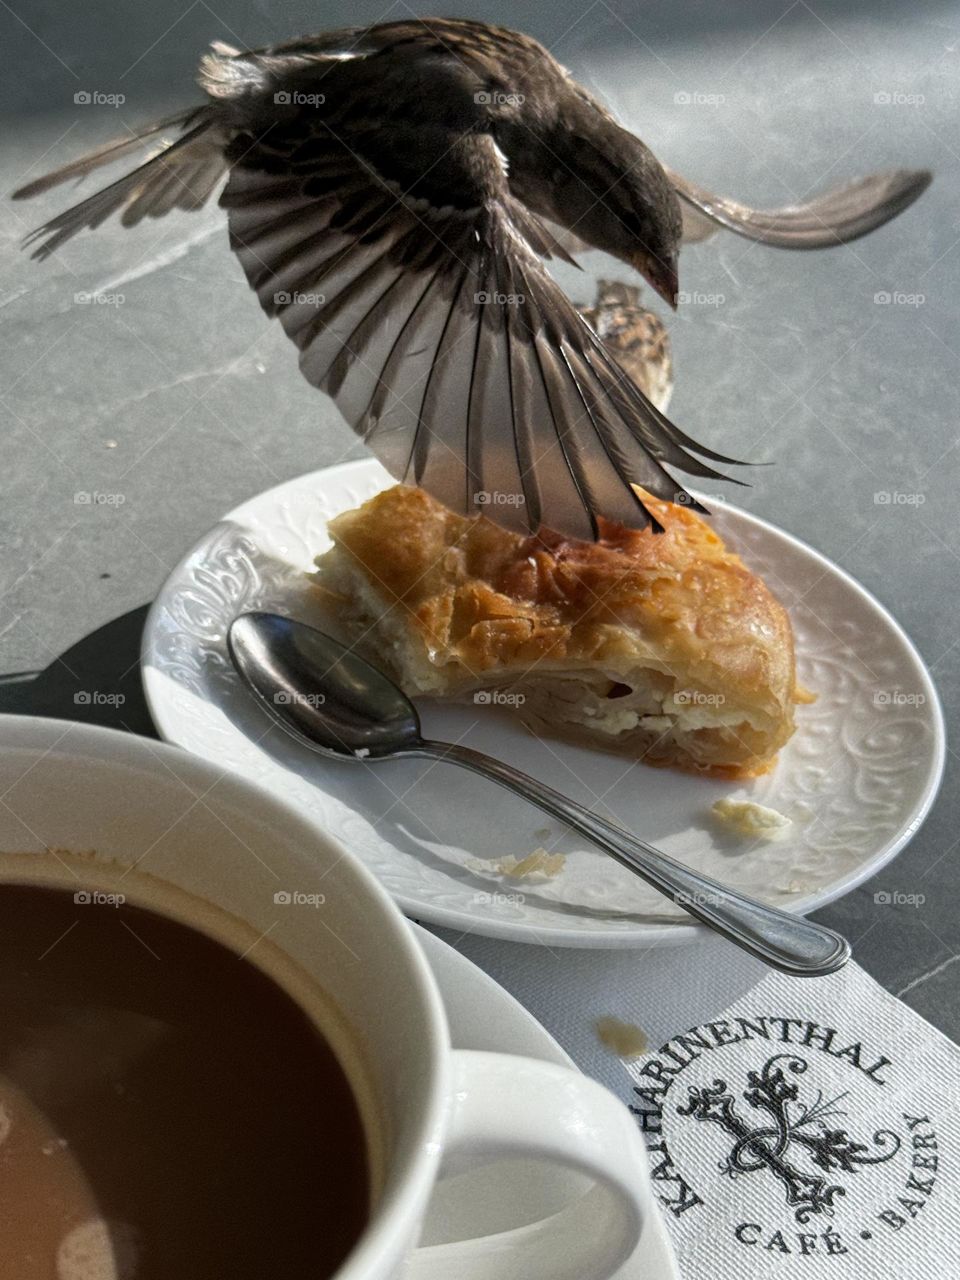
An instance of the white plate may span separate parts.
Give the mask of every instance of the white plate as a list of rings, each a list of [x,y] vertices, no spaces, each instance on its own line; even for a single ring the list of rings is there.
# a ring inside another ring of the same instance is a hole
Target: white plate
[[[437,1184],[420,1239],[425,1243],[471,1238],[507,1230],[552,1215],[578,1190],[565,1174],[546,1165],[514,1162],[486,1167]],[[411,923],[438,985],[445,1006],[453,1044],[456,1048],[495,1051],[533,1057],[575,1068],[573,1061],[533,1016],[482,970],[425,929]],[[654,1201],[654,1212],[648,1217],[638,1249],[616,1274],[615,1280],[679,1280],[679,1272],[663,1219]]]
[[[266,491],[231,512],[195,546],[165,582],[146,621],[142,659],[145,693],[161,736],[272,789],[309,812],[365,861],[408,913],[450,927],[523,941],[562,945],[631,947],[694,939],[687,917],[629,872],[522,801],[465,771],[430,762],[340,763],[309,754],[270,722],[239,682],[226,654],[225,635],[231,619],[250,608],[268,608],[324,626],[323,610],[306,574],[328,544],[326,521],[393,482],[376,461],[366,459],[313,473]],[[690,865],[766,900],[805,913],[851,890],[893,857],[922,823],[938,786],[944,758],[944,725],[933,683],[910,640],[883,607],[850,577],[809,547],[757,518],[713,500],[715,527],[788,605],[796,632],[800,677],[819,697],[798,712],[799,727],[772,774],[745,785],[698,778],[530,736],[514,711],[488,706],[420,706],[428,736],[463,741],[504,759],[601,811]],[[772,806],[794,819],[787,837],[773,844],[747,841],[718,832],[708,816],[713,800],[733,792]],[[564,872],[550,883],[516,885],[477,868],[478,860],[528,853],[539,844],[568,854]]]

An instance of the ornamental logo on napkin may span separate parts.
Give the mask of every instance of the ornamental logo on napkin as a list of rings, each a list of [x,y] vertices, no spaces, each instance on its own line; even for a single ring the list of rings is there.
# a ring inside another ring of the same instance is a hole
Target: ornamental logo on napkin
[[[888,1243],[916,1233],[937,1187],[938,1139],[935,1118],[912,1089],[917,1077],[896,1061],[896,1051],[842,1026],[760,1009],[738,1014],[747,1000],[728,1016],[678,1035],[632,1070],[637,1113],[651,1152],[654,1186],[671,1217],[697,1234],[700,1249],[705,1235],[721,1257],[776,1261],[781,1275],[784,1259],[848,1259],[864,1250],[889,1259]],[[677,1229],[678,1245],[687,1231]]]

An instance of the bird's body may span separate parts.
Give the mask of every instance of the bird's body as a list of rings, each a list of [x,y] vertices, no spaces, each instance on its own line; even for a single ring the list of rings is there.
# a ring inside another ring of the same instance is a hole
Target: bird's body
[[[124,223],[202,205],[222,180],[232,245],[267,314],[277,316],[299,349],[303,375],[335,398],[350,423],[396,477],[415,481],[457,512],[476,515],[476,493],[502,492],[495,518],[525,532],[546,525],[573,538],[596,537],[597,513],[635,528],[650,522],[642,492],[696,506],[665,467],[716,479],[710,461],[732,461],[690,440],[655,407],[543,267],[544,258],[568,256],[570,238],[609,253],[638,270],[674,306],[684,206],[721,224],[767,242],[811,246],[862,234],[906,205],[927,182],[923,175],[890,174],[805,206],[764,215],[702,192],[664,169],[646,145],[626,130],[531,37],[468,20],[437,18],[339,30],[245,53],[218,44],[200,61],[205,103],[106,147],[15,193],[28,196],[120,158],[172,127],[181,135],[140,167],[39,229],[37,256],[44,257],[83,227],[93,227],[118,210]],[[837,214],[830,225],[819,217],[828,204]]]
[[[362,151],[411,198],[427,201],[422,210],[464,207],[472,197],[496,199],[506,191],[526,208],[645,273],[673,306],[676,292],[676,257],[683,228],[679,202],[660,164],[645,145],[621,126],[539,43],[522,33],[467,20],[432,19],[337,31],[264,50],[245,92],[235,81],[236,58],[215,54],[202,62],[201,83],[218,100],[237,107],[223,113],[241,132],[233,153],[241,156],[250,138],[291,121],[295,140],[299,130],[318,124]],[[305,120],[300,106],[310,107],[316,118]]]

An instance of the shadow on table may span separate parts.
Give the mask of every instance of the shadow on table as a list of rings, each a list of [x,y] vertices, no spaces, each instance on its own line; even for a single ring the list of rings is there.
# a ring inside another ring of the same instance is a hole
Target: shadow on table
[[[149,605],[144,605],[113,620],[79,641],[36,675],[0,676],[0,713],[36,715],[96,724],[154,737],[158,736],[149,715],[141,683],[139,658],[141,635]]]

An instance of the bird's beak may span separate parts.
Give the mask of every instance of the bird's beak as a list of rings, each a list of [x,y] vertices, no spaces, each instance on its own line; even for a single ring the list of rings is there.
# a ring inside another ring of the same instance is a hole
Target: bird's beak
[[[667,260],[644,253],[635,263],[636,267],[664,301],[672,308],[676,310],[678,302],[678,265],[677,256],[673,255]]]

